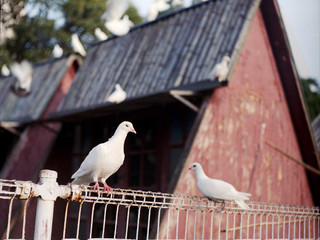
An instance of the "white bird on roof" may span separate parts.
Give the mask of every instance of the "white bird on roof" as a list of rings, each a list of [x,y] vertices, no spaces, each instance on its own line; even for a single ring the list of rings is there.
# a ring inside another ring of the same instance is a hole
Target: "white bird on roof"
[[[81,54],[83,56],[87,55],[86,54],[86,52],[82,44],[79,39],[78,35],[74,33],[75,34],[72,34],[71,44],[74,51],[75,52]]]
[[[234,201],[240,208],[245,209],[250,209],[248,205],[243,201],[249,199],[250,193],[239,192],[230,184],[221,180],[209,178],[204,172],[202,166],[198,163],[193,163],[189,169],[193,170],[196,176],[197,186],[200,192],[209,199],[221,201],[227,200]]]
[[[16,94],[21,95],[25,95],[30,92],[31,85],[32,81],[32,75],[33,71],[31,63],[25,60],[23,60],[20,64],[16,62],[12,64],[11,68],[12,74],[18,79],[13,87],[13,90]]]
[[[106,10],[102,16],[101,15],[101,20],[103,20],[105,22],[113,21],[117,21],[121,19],[121,18],[127,10],[129,6],[129,0],[108,0],[106,3]]]
[[[230,57],[228,56],[224,56],[221,62],[215,65],[214,67],[209,74],[209,78],[212,79],[218,78],[218,81],[221,82],[225,81],[227,80],[227,76],[229,71],[229,67]]]
[[[313,93],[314,93],[318,92],[318,88],[315,84],[311,83],[310,85],[309,83],[309,90]]]
[[[111,94],[110,95],[107,99],[108,102],[115,103],[119,103],[125,100],[126,98],[126,93],[119,84],[116,84],[115,87],[115,91]]]
[[[134,24],[132,23],[127,15],[124,15],[122,19],[118,20],[111,21],[105,22],[105,27],[113,34],[118,36],[122,36],[127,34],[130,30],[130,29]]]
[[[58,58],[62,56],[63,54],[63,49],[58,45],[60,44],[55,44],[52,52],[52,56],[55,58]]]
[[[106,191],[113,190],[107,185],[106,180],[118,170],[122,165],[124,161],[125,156],[124,151],[124,145],[126,137],[129,132],[132,132],[136,134],[136,132],[131,122],[123,121],[117,128],[113,136],[107,141],[98,145],[91,150],[85,159],[82,163],[79,169],[73,174],[71,178],[74,179],[72,184],[81,184],[88,185],[92,182],[95,182],[94,188],[99,192],[99,185],[98,181],[102,182],[104,186],[104,191],[108,190]]]
[[[10,71],[6,64],[4,64],[1,69],[1,74],[4,76],[9,76],[10,75]]]
[[[149,8],[149,12],[147,18],[148,21],[152,21],[156,19],[159,13],[167,10],[170,8],[170,4],[167,3],[167,0],[156,0],[150,4]]]
[[[95,35],[96,37],[99,41],[103,41],[107,39],[108,37],[105,32],[104,32],[99,28],[95,28]]]

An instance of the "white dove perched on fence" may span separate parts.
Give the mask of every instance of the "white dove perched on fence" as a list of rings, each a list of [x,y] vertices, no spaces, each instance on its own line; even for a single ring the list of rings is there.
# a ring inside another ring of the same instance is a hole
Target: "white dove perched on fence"
[[[228,200],[233,201],[241,208],[246,210],[250,209],[248,205],[243,200],[249,200],[250,193],[239,192],[230,184],[221,180],[209,178],[204,172],[202,166],[198,163],[193,163],[189,169],[193,170],[196,176],[197,186],[200,192],[209,199],[221,201]]]
[[[82,44],[79,39],[78,35],[76,34],[72,34],[71,44],[74,51],[75,52],[81,54],[83,57],[86,56],[86,52]]]
[[[32,76],[33,72],[32,65],[31,63],[25,60],[23,60],[20,64],[16,62],[12,64],[11,69],[12,74],[18,79],[12,88],[12,89],[17,95],[22,96],[26,95],[30,92],[32,80]]]
[[[104,186],[104,191],[108,190],[107,191],[108,195],[110,190],[113,190],[107,185],[106,180],[118,170],[122,165],[124,161],[125,156],[124,151],[124,145],[126,137],[129,132],[132,132],[136,134],[136,132],[131,122],[123,121],[117,128],[113,136],[107,141],[98,145],[91,150],[76,172],[72,176],[73,181],[72,184],[81,184],[88,185],[92,182],[95,182],[94,189],[99,193],[99,185],[98,181],[102,182]]]
[[[209,78],[212,79],[218,78],[218,80],[220,83],[227,80],[227,76],[229,71],[229,67],[230,57],[228,56],[224,56],[221,62],[215,65],[213,69],[211,70],[209,74]]]
[[[126,92],[123,90],[119,84],[116,84],[115,87],[115,91],[111,94],[110,95],[107,99],[108,102],[115,103],[119,103],[125,100],[126,96]]]

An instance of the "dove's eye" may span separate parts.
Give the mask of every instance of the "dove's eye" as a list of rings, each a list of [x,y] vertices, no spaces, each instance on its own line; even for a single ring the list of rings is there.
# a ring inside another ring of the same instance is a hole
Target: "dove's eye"
[[[129,127],[127,123],[126,126],[127,127]]]

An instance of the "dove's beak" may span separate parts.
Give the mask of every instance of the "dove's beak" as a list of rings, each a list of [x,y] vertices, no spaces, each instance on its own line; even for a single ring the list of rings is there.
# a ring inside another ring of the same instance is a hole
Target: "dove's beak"
[[[137,134],[134,128],[132,128],[131,131],[132,133]]]

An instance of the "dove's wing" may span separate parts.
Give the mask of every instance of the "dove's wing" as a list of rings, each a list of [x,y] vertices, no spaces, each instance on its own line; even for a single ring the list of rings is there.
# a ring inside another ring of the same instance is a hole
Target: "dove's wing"
[[[230,184],[221,180],[213,179],[211,179],[207,177],[203,179],[198,182],[198,187],[201,193],[207,197],[212,199],[223,200],[247,199],[240,195],[238,191]]]
[[[106,154],[107,154],[108,151],[109,150],[104,147],[103,148],[103,144],[99,144],[91,150],[85,159],[80,166],[80,168],[73,174],[71,178],[79,178],[90,174],[97,170],[99,167],[99,166],[100,161],[98,160],[102,158],[100,157]]]

